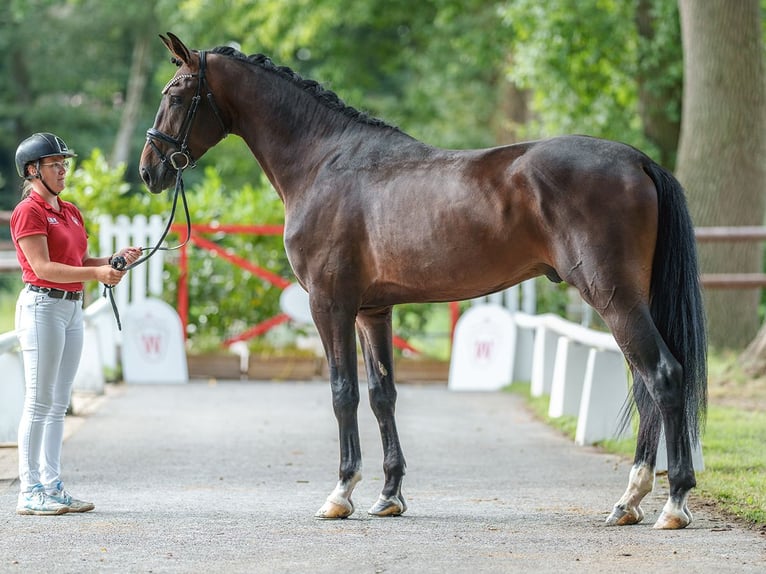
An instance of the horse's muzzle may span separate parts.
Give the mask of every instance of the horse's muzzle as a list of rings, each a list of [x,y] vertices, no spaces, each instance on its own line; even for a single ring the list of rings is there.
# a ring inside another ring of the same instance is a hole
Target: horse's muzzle
[[[139,169],[141,178],[147,188],[151,193],[158,194],[171,185],[167,177],[167,171],[163,169],[162,165],[157,166],[152,168],[142,164]]]

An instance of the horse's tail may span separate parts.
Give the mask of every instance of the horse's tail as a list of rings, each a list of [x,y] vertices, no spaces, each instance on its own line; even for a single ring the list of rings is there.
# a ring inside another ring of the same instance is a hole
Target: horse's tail
[[[650,311],[656,326],[674,357],[679,361],[683,369],[684,419],[692,442],[696,442],[704,425],[707,406],[707,342],[704,307],[698,265],[694,229],[688,210],[682,186],[672,174],[654,162],[650,162],[644,169],[653,181],[657,191],[658,201],[658,220],[656,244],[652,270]],[[638,409],[656,420],[644,421],[650,424],[649,428],[659,429],[661,421],[659,409],[647,404],[645,409]],[[637,403],[652,400],[645,388],[634,389],[634,399]]]

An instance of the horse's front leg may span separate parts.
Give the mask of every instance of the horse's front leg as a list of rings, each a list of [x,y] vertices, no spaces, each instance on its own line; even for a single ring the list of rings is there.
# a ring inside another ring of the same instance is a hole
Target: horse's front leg
[[[397,395],[394,378],[392,346],[391,316],[392,307],[361,312],[357,318],[357,327],[364,357],[368,381],[370,405],[378,421],[383,446],[385,483],[378,500],[369,510],[369,514],[379,516],[398,516],[406,511],[407,506],[401,492],[401,488],[406,465],[401,448],[395,420],[395,407]]]
[[[311,304],[312,314],[322,340],[328,362],[334,413],[338,422],[340,455],[339,479],[335,488],[315,515],[319,518],[331,519],[346,518],[354,512],[354,507],[351,497],[355,486],[362,479],[361,468],[362,464],[357,415],[359,392],[356,357],[356,342],[354,334],[354,312],[341,310],[329,303],[325,304],[318,302],[312,297]]]

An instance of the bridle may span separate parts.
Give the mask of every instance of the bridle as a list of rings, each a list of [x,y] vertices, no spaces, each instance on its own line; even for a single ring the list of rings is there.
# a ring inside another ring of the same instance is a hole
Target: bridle
[[[201,94],[205,91],[207,100],[223,132],[223,137],[227,136],[229,131],[226,127],[206,79],[206,51],[201,51],[199,55],[199,74],[182,74],[171,79],[163,89],[163,93],[180,80],[189,78],[198,77],[197,89],[187,112],[178,137],[171,136],[152,127],[148,129],[146,135],[147,142],[157,155],[162,163],[170,166],[176,173],[176,182],[171,213],[166,228],[154,248],[146,255],[124,269],[128,270],[142,263],[152,256],[156,251],[178,249],[186,245],[191,237],[191,221],[185,194],[182,175],[184,169],[196,167],[196,163],[190,152],[188,145],[188,138],[202,98]],[[159,247],[165,239],[174,219],[179,193],[182,197],[187,225],[187,233],[185,241],[176,247],[168,248]],[[154,140],[160,140],[177,148],[169,156],[165,155],[156,144]]]
[[[198,77],[197,90],[188,109],[178,137],[174,137],[158,130],[153,127],[147,130],[147,142],[157,155],[162,163],[168,165],[174,170],[180,172],[188,167],[195,168],[196,163],[188,147],[188,139],[202,96],[202,92],[206,91],[206,98],[223,132],[223,137],[227,136],[229,131],[226,127],[212,93],[206,80],[206,52],[200,51],[199,74],[184,74],[173,78],[163,89],[164,94],[170,87],[182,79]],[[160,140],[177,148],[169,156],[165,155],[156,144],[154,140]]]
[[[146,131],[146,141],[158,156],[162,164],[169,165],[176,173],[176,182],[171,211],[167,224],[160,238],[153,248],[142,247],[141,249],[150,252],[129,265],[125,265],[125,260],[121,257],[114,258],[111,265],[117,269],[127,271],[145,262],[158,251],[167,251],[179,249],[185,246],[191,239],[191,221],[183,181],[183,170],[196,167],[196,163],[188,147],[188,138],[202,98],[202,93],[206,91],[206,98],[223,132],[223,138],[229,133],[205,77],[206,63],[206,51],[200,51],[199,74],[184,74],[173,77],[164,88],[163,93],[180,80],[198,77],[197,91],[188,109],[178,137],[173,137],[152,127]],[[173,247],[161,247],[171,228],[175,215],[179,193],[181,195],[184,208],[187,227],[185,241]],[[114,286],[105,285],[104,296],[108,293],[118,326],[121,331],[121,323],[112,291]],[[154,141],[159,140],[176,148],[169,156],[165,155]]]

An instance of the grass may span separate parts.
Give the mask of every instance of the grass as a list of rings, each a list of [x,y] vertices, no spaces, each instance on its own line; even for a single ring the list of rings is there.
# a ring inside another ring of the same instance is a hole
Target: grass
[[[705,469],[697,473],[697,494],[713,501],[723,510],[755,526],[763,527],[766,523],[766,413],[752,397],[755,388],[760,389],[764,381],[752,381],[742,389],[747,396],[746,400],[738,404],[731,392],[731,379],[742,379],[736,364],[736,356],[719,356],[711,358],[711,362],[725,363],[727,368],[720,368],[720,363],[711,368],[711,375],[709,383],[711,399],[708,411],[707,424],[702,440]],[[577,422],[576,417],[566,416],[552,420],[547,414],[549,397],[531,397],[529,384],[514,383],[507,390],[525,396],[530,408],[537,416],[573,439]],[[635,438],[619,440],[606,440],[598,445],[606,451],[632,458],[635,448]],[[721,386],[730,389],[723,398],[717,399]],[[761,401],[766,400],[766,394],[755,391]]]

